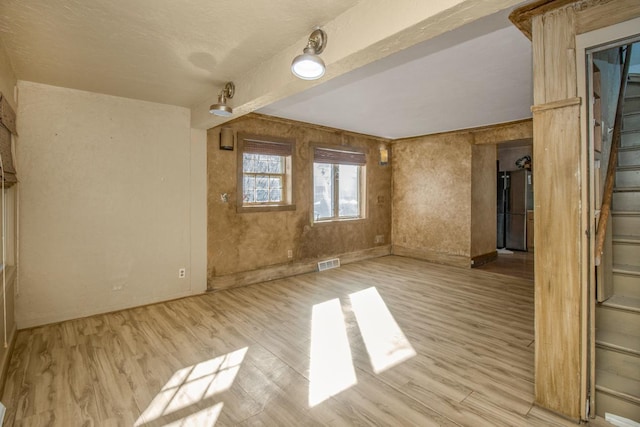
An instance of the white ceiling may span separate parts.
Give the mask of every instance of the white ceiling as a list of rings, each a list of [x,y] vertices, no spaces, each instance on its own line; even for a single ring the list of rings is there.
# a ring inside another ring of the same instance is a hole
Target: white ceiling
[[[508,21],[508,11],[503,11],[422,43],[258,110],[260,113],[373,135],[396,139],[512,121],[531,117],[532,93],[532,61],[531,42]]]
[[[0,0],[0,36],[18,79],[96,92],[188,107],[220,90],[224,83],[297,41],[319,23],[324,23],[356,4],[360,0],[253,0],[247,1],[226,0]]]
[[[0,37],[18,79],[192,108],[192,118],[199,115],[198,123],[213,125],[201,116],[227,80],[242,81],[231,104],[244,114],[257,108],[259,112],[383,137],[398,138],[510,121],[530,117],[532,87],[530,42],[507,21],[508,10],[476,20],[487,13],[515,5],[517,0],[427,2],[372,0],[327,0],[320,2],[308,0],[192,0],[185,2],[170,0],[0,0]],[[305,38],[316,24],[332,29],[324,56],[330,67],[323,83],[299,81],[284,71],[294,52],[301,52]],[[388,53],[410,45],[410,38],[428,40],[385,57]],[[365,23],[389,16],[386,26]],[[270,92],[261,86],[272,82],[280,86]],[[384,59],[365,65],[365,49],[367,57]],[[404,22],[411,33],[400,31]],[[442,34],[434,38],[428,34]]]

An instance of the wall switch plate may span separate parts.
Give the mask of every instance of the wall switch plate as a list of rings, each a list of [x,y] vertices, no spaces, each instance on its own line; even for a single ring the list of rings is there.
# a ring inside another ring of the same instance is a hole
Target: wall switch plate
[[[185,268],[181,268],[179,269],[178,278],[182,279],[186,277],[186,270]]]

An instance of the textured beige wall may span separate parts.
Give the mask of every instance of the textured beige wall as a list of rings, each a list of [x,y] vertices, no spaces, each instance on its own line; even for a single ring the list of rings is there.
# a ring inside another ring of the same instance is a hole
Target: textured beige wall
[[[500,144],[506,142],[521,142],[525,140],[531,140],[533,136],[533,126],[532,119],[524,119],[495,125],[491,125],[467,130],[473,134],[473,141],[475,145],[493,144],[491,145]]]
[[[433,261],[456,265],[469,265],[471,232],[471,205],[472,135],[468,133],[448,133],[396,141],[393,145],[393,253],[415,256]]]
[[[496,219],[497,213],[496,203],[497,199],[496,176],[496,163],[497,151],[495,145],[474,145],[472,150],[471,197],[471,251],[470,255],[472,258],[494,252],[496,248],[497,223]]]
[[[189,109],[19,81],[19,137],[17,155],[20,166],[21,193],[20,198],[20,292],[16,301],[17,322],[20,328],[160,301],[204,291],[206,283],[198,283],[191,261],[199,257],[191,251],[205,251],[190,240],[195,233],[207,234],[203,215],[192,214],[194,210],[204,212],[206,172],[204,162],[193,159],[205,156],[204,133],[191,133]],[[187,279],[179,279],[177,272],[180,267],[188,268]],[[205,270],[204,258],[201,254],[202,265],[197,268]]]
[[[270,136],[295,140],[294,179],[295,211],[242,213],[236,213],[236,151],[224,151],[219,149],[219,128],[209,129],[208,134],[208,274],[210,288],[216,287],[210,284],[216,277],[259,269],[265,267],[359,251],[378,246],[374,241],[376,235],[383,235],[385,245],[390,243],[390,195],[391,167],[378,165],[378,148],[383,140],[351,133],[256,115],[249,115],[224,125],[238,132]],[[311,224],[312,186],[312,160],[311,143],[330,145],[344,145],[368,149],[366,172],[367,184],[367,219],[315,225]],[[225,192],[230,196],[227,204],[220,198]],[[287,250],[293,250],[293,260],[287,257]]]

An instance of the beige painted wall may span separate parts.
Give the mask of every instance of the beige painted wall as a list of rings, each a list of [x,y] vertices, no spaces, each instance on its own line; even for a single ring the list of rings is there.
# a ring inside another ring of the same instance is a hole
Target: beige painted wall
[[[497,151],[495,145],[474,145],[472,149],[471,194],[471,245],[470,254],[471,258],[491,253],[496,250],[497,221],[496,217],[497,213],[496,204],[497,199],[496,172],[496,161]]]
[[[295,211],[236,213],[237,151],[224,151],[219,149],[219,127],[208,130],[208,275],[209,289],[245,284],[251,279],[239,273],[281,266],[274,277],[298,273],[305,270],[300,266],[308,261],[367,250],[388,245],[390,241],[391,191],[391,167],[378,165],[378,147],[384,140],[352,133],[257,115],[249,115],[225,124],[238,132],[270,136],[295,140],[294,167],[294,179]],[[344,145],[366,149],[368,153],[366,169],[367,189],[367,219],[315,225],[311,223],[312,191],[312,158],[311,143],[330,145]],[[384,243],[375,244],[375,235],[382,235]],[[222,201],[221,194],[229,194],[228,204]],[[288,259],[287,250],[293,250],[293,259]],[[266,277],[258,275],[253,280]]]
[[[190,130],[189,109],[19,81],[19,137],[17,155],[20,166],[20,289],[16,301],[17,327],[21,328],[130,307],[203,292],[205,288],[205,247],[198,235],[206,235],[205,150],[206,145],[204,132]],[[187,268],[187,279],[179,279],[177,270],[182,267]]]
[[[437,262],[461,266],[469,266],[470,262],[471,219],[472,137],[471,133],[449,133],[396,141],[393,145],[393,253],[417,257]]]

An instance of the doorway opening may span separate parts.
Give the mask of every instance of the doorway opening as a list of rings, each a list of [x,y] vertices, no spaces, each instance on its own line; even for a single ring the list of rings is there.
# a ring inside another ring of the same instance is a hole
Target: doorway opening
[[[640,35],[607,43],[586,49],[586,61],[588,132],[587,150],[589,173],[589,219],[592,229],[590,244],[592,248],[590,286],[590,347],[589,356],[592,372],[589,385],[591,413],[609,420],[622,419],[640,422]]]
[[[533,179],[532,175],[533,155],[533,143],[531,139],[515,141],[498,145],[497,150],[497,227],[496,246],[499,251],[525,251],[533,250]]]
[[[531,138],[501,143],[496,145],[496,240],[497,260],[478,267],[484,270],[530,280],[534,279],[534,252],[533,185],[533,142]]]

